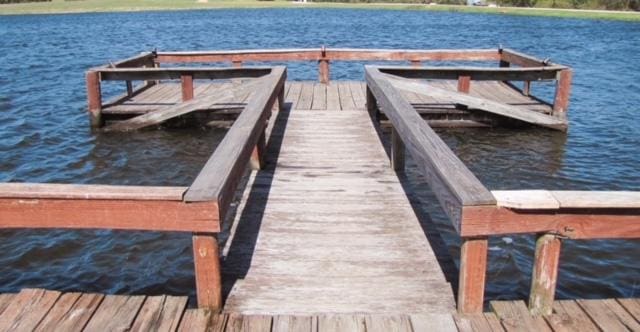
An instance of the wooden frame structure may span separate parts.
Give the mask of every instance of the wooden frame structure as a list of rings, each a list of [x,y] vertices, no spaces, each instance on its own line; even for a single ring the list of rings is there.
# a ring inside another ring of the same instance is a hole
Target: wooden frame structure
[[[372,120],[378,121],[381,108],[392,124],[391,165],[397,170],[403,170],[405,150],[411,155],[463,241],[461,252],[458,297],[458,310],[462,313],[482,313],[487,262],[488,236],[529,233],[538,234],[529,304],[532,313],[550,314],[556,287],[561,239],[593,239],[640,238],[640,192],[593,192],[571,191],[489,191],[455,155],[431,128],[419,116],[411,104],[407,102],[393,83],[398,79],[391,77],[399,74],[403,77],[424,78],[445,75],[448,79],[451,74],[438,69],[386,68],[367,66],[365,70],[367,87],[367,107]],[[514,73],[502,71],[492,73],[501,79],[513,77]],[[526,79],[548,74],[544,71],[533,73],[525,70]],[[562,73],[565,69],[557,67],[557,73]]]
[[[248,63],[279,62],[318,62],[318,80],[322,83],[330,83],[330,63],[342,61],[382,61],[407,62],[413,67],[418,67],[425,63],[447,61],[493,62],[500,66],[496,68],[480,67],[426,67],[415,70],[412,75],[424,76],[427,71],[432,78],[459,80],[459,91],[468,91],[470,80],[494,80],[503,77],[504,81],[517,80],[524,81],[524,88],[520,91],[527,96],[531,93],[531,82],[538,80],[556,80],[556,90],[554,101],[550,104],[554,115],[562,118],[568,109],[572,72],[570,68],[539,59],[508,49],[429,50],[353,49],[328,48],[327,47],[302,49],[240,50],[218,51],[161,52],[144,52],[137,56],[103,66],[92,68],[86,74],[88,105],[92,126],[99,127],[103,124],[101,109],[109,105],[103,105],[101,90],[101,81],[125,81],[126,93],[109,103],[112,105],[131,97],[154,85],[158,80],[177,79],[181,81],[183,101],[193,98],[194,80],[260,76],[260,69],[256,68],[245,70],[240,68]],[[190,64],[208,63],[221,63],[230,64],[239,71],[221,71],[215,68],[195,67],[163,67],[172,64]],[[146,82],[137,88],[133,86],[134,81]],[[411,72],[401,69],[409,77]],[[513,65],[517,68],[505,68]]]
[[[277,104],[282,108],[286,75],[285,67],[253,69],[212,69],[193,71],[196,77],[203,74],[208,78],[262,77],[244,109],[192,185],[188,187],[152,187],[55,184],[8,183],[0,184],[0,228],[44,228],[109,229],[188,232],[193,233],[193,248],[198,306],[221,310],[222,300],[219,256],[216,235],[228,209],[232,195],[247,165],[259,168],[264,148],[264,131],[273,107]],[[105,71],[100,74],[108,80],[111,76],[142,78],[150,80],[184,74],[184,70],[166,70],[151,69],[140,71]],[[147,56],[123,62],[136,64],[146,62]]]

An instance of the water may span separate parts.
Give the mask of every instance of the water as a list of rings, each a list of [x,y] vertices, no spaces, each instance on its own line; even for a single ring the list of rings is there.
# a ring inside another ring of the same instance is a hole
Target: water
[[[634,23],[429,12],[365,10],[275,9],[55,15],[0,17],[0,181],[90,183],[144,185],[189,185],[224,134],[224,130],[171,130],[109,135],[91,133],[85,112],[84,69],[148,50],[193,50],[310,47],[415,48],[494,48],[501,45],[571,65],[575,71],[568,135],[542,130],[457,130],[439,131],[443,138],[489,189],[533,189],[640,190],[640,70],[640,24]],[[165,293],[194,295],[194,284],[189,234],[97,231],[0,230],[0,293],[28,287],[120,293]],[[601,241],[565,241],[563,246],[558,296],[586,298],[640,296],[640,244],[636,241]],[[527,297],[533,247],[530,235],[491,238],[487,298],[523,298]],[[408,175],[418,192],[423,206],[437,225],[455,257],[460,241],[410,161]],[[353,64],[332,65],[333,79],[363,79],[362,66]],[[316,64],[290,64],[289,78],[315,80]],[[532,91],[548,91],[550,87],[534,85]],[[116,93],[115,86],[105,86],[106,95]]]

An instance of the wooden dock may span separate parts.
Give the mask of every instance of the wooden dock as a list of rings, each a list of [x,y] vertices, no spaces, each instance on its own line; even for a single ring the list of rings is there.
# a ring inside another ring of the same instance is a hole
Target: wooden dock
[[[345,331],[365,332],[386,331],[408,332],[439,331],[446,332],[555,331],[640,331],[640,299],[572,300],[562,300],[554,302],[552,315],[532,316],[523,301],[495,301],[491,303],[493,311],[477,314],[395,314],[385,315],[351,314],[285,315],[249,315],[234,313],[217,314],[205,309],[188,308],[187,297],[173,296],[145,296],[109,295],[85,293],[64,293],[39,289],[26,289],[17,294],[0,294],[0,331],[141,331],[220,332],[224,331],[269,332],[324,332]]]

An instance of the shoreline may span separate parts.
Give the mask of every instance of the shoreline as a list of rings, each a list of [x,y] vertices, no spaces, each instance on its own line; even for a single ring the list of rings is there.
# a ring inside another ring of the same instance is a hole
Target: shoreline
[[[477,7],[454,5],[431,5],[411,3],[352,3],[318,2],[298,3],[280,0],[272,1],[244,0],[235,1],[231,0],[221,0],[204,3],[193,1],[168,1],[164,0],[150,1],[142,1],[138,0],[127,2],[115,0],[100,1],[96,0],[86,0],[82,1],[63,1],[39,2],[16,4],[0,4],[0,16],[24,15],[61,14],[88,13],[132,12],[157,11],[204,10],[227,9],[258,9],[281,8],[325,8],[348,9],[397,10],[415,10],[441,12],[470,13],[501,15],[551,17],[564,18],[589,19],[635,22],[640,22],[640,12],[622,11],[540,8],[508,7]]]

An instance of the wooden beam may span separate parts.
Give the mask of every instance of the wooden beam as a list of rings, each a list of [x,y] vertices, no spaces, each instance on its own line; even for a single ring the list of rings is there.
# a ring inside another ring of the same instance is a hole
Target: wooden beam
[[[198,308],[208,308],[214,312],[219,312],[222,308],[222,292],[221,273],[219,253],[219,246],[215,234],[194,233],[192,237],[195,273]]]
[[[566,120],[532,111],[528,111],[521,108],[483,98],[474,97],[467,94],[438,88],[421,83],[405,79],[397,78],[391,75],[385,75],[393,86],[399,89],[440,99],[451,101],[452,103],[465,105],[471,109],[475,109],[522,121],[531,124],[557,130],[566,130],[567,125]],[[464,82],[462,88],[468,88]]]
[[[391,165],[392,169],[398,172],[403,172],[405,167],[405,147],[401,137],[396,130],[392,126],[391,135]]]
[[[181,76],[181,83],[182,101],[188,101],[194,98],[194,92],[193,75],[189,73],[183,73]]]
[[[86,74],[86,84],[88,105],[88,109],[90,116],[90,122],[92,127],[102,127],[103,121],[101,114],[102,107],[102,103],[100,77],[100,73],[96,71],[87,71]]]
[[[151,68],[143,68],[138,67],[134,68],[104,68],[98,70],[101,76],[102,81],[113,80],[148,80],[146,81],[181,79],[182,75],[191,73],[194,79],[222,79],[245,78],[254,78],[263,76],[269,74],[271,70],[270,67],[253,67],[231,68],[213,68],[191,67],[173,67]]]
[[[557,76],[557,82],[555,95],[553,107],[553,114],[557,116],[560,115],[565,116],[568,109],[569,103],[569,99],[571,91],[572,77],[572,69],[566,69],[559,72]]]
[[[537,237],[529,301],[529,309],[533,315],[548,315],[552,314],[556,288],[559,262],[561,245],[561,241],[556,235],[550,234],[543,234]]]
[[[526,81],[555,80],[557,77],[557,73],[567,68],[563,66],[529,67],[525,68],[517,67],[509,68],[511,67],[444,67],[440,66],[430,67],[419,67],[419,68],[403,66],[385,66],[379,68],[381,72],[405,78],[422,79],[439,79],[456,80],[461,76],[468,76],[471,80],[480,81]]]
[[[184,193],[188,187],[133,186],[95,185],[73,184],[33,183],[0,183],[0,198],[48,199],[83,200],[156,200],[181,201]]]
[[[190,202],[216,201],[220,210],[220,215],[224,216],[235,192],[236,187],[249,161],[253,148],[257,143],[274,104],[282,92],[286,78],[286,67],[273,67],[272,73],[266,76],[260,87],[251,95],[244,110],[238,117],[234,123],[185,194],[185,201]]]
[[[520,52],[515,51],[511,49],[500,49],[500,60],[509,63],[524,67],[536,67],[543,66],[547,65],[543,60]]]
[[[458,298],[458,312],[464,314],[483,313],[483,308],[487,261],[488,240],[485,238],[465,238],[462,243],[461,250],[459,279]]]
[[[462,207],[466,205],[495,205],[496,201],[491,194],[427,124],[422,119],[416,111],[394,87],[384,74],[375,67],[365,65],[365,71],[367,86],[373,96],[378,102],[404,142],[407,150],[419,166],[421,171],[456,229],[460,229]]]

